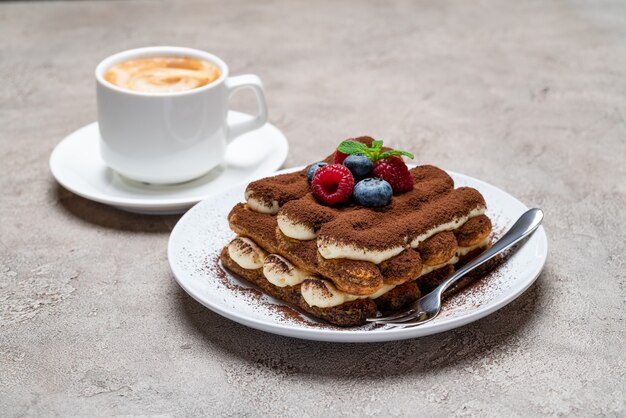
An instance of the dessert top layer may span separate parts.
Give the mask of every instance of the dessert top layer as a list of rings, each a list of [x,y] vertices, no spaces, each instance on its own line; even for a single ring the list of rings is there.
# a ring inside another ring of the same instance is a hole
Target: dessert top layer
[[[299,199],[311,191],[307,179],[305,169],[296,172],[278,175],[261,179],[250,183],[246,188],[245,197],[247,201],[251,200],[255,200],[259,205],[269,207],[276,205],[279,207],[292,200]]]
[[[438,231],[456,229],[470,218],[484,213],[485,201],[476,189],[464,187],[454,189],[453,179],[444,170],[427,165],[410,169],[414,182],[413,190],[394,197],[389,205],[379,208],[368,208],[351,203],[342,206],[332,207],[318,203],[311,193],[304,170],[263,179],[250,183],[246,191],[249,207],[257,212],[272,213],[268,211],[257,210],[259,203],[251,204],[251,200],[257,200],[267,207],[275,206],[280,231],[288,237],[301,240],[316,239],[321,255],[326,258],[345,258],[370,261],[377,263],[396,255],[409,246],[415,248],[423,241]]]

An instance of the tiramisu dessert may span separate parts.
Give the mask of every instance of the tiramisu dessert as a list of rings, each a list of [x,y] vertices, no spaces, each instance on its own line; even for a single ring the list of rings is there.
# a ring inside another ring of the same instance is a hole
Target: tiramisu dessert
[[[240,277],[256,285],[268,294],[295,306],[315,317],[339,326],[363,325],[367,317],[374,317],[377,313],[398,310],[432,289],[459,266],[490,245],[491,222],[485,214],[485,200],[477,190],[467,187],[455,188],[453,180],[445,171],[430,165],[408,168],[402,157],[414,158],[410,153],[383,147],[383,143],[367,136],[342,142],[332,155],[299,171],[266,178],[250,183],[245,192],[246,202],[237,204],[228,215],[230,227],[238,235],[222,250],[221,259],[223,265]]]

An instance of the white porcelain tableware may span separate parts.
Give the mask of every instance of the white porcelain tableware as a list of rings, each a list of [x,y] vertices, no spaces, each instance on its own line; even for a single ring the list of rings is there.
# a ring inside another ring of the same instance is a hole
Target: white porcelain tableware
[[[146,214],[171,214],[184,212],[199,201],[223,192],[238,184],[243,184],[271,174],[281,166],[285,160],[288,152],[288,143],[281,131],[268,122],[261,128],[241,135],[228,146],[225,158],[225,163],[215,168],[205,175],[192,181],[174,185],[150,185],[123,178],[106,165],[99,153],[99,136],[98,123],[92,123],[77,130],[66,137],[57,145],[50,157],[50,168],[55,179],[67,189],[84,198],[116,207],[123,210]],[[229,120],[234,123],[249,119],[249,115],[238,112],[230,111]]]
[[[236,235],[228,228],[227,216],[233,205],[243,200],[245,185],[241,185],[212,199],[201,202],[185,214],[177,224],[171,234],[168,247],[168,258],[174,277],[182,288],[197,301],[220,315],[245,325],[271,333],[304,339],[337,342],[373,342],[397,340],[420,337],[445,331],[462,326],[491,314],[521,295],[539,276],[547,257],[547,240],[544,228],[540,227],[532,237],[503,264],[485,277],[479,284],[452,296],[439,316],[432,321],[419,327],[402,329],[377,328],[372,324],[351,328],[341,328],[326,324],[291,310],[286,314],[285,303],[251,290],[250,284],[230,274],[225,274],[217,262],[221,249]],[[504,231],[528,208],[513,196],[485,182],[460,174],[448,172],[453,177],[456,186],[470,186],[480,191],[487,202],[487,214],[492,221],[494,231]]]
[[[184,182],[200,177],[223,162],[227,144],[239,135],[261,127],[267,122],[267,109],[261,80],[255,75],[229,76],[229,69],[225,62],[216,56],[196,49],[166,46],[133,49],[118,53],[103,60],[95,70],[97,90],[98,119],[101,136],[100,147],[102,158],[111,168],[130,179],[153,184],[171,184]],[[188,90],[172,92],[146,92],[127,89],[113,84],[103,78],[106,71],[114,65],[135,59],[164,56],[187,57],[207,61],[218,67],[221,73],[218,79],[206,85]],[[260,109],[257,116],[230,124],[227,119],[229,97],[237,90],[244,88],[253,89]]]

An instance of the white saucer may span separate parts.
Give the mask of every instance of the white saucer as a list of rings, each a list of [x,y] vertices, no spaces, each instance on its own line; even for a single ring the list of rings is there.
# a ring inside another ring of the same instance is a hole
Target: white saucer
[[[162,186],[145,184],[124,178],[109,168],[100,157],[98,123],[94,122],[75,131],[58,144],[51,155],[49,164],[54,177],[63,187],[84,198],[116,207],[127,211],[145,214],[169,214],[182,213],[198,202],[211,196],[219,194],[237,185],[266,176],[279,169],[285,160],[288,152],[288,143],[282,132],[273,125],[268,123],[261,128],[238,137],[228,148],[224,165],[213,170],[201,178],[182,184]],[[229,121],[234,122],[251,117],[243,113],[231,111],[229,115]]]

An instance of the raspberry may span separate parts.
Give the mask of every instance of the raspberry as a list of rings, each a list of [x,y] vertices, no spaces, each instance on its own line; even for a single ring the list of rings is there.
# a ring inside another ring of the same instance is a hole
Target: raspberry
[[[315,173],[311,185],[312,193],[319,201],[328,205],[335,205],[348,201],[352,195],[355,182],[350,170],[345,166],[338,164],[330,164],[320,167]]]
[[[334,163],[337,164],[342,164],[349,154],[345,154],[345,153],[339,151],[335,151],[334,158]]]
[[[391,156],[378,161],[374,164],[374,168],[372,172],[373,176],[378,177],[388,182],[392,187],[394,194],[404,193],[413,189],[413,177],[403,160],[399,157],[395,156]]]

